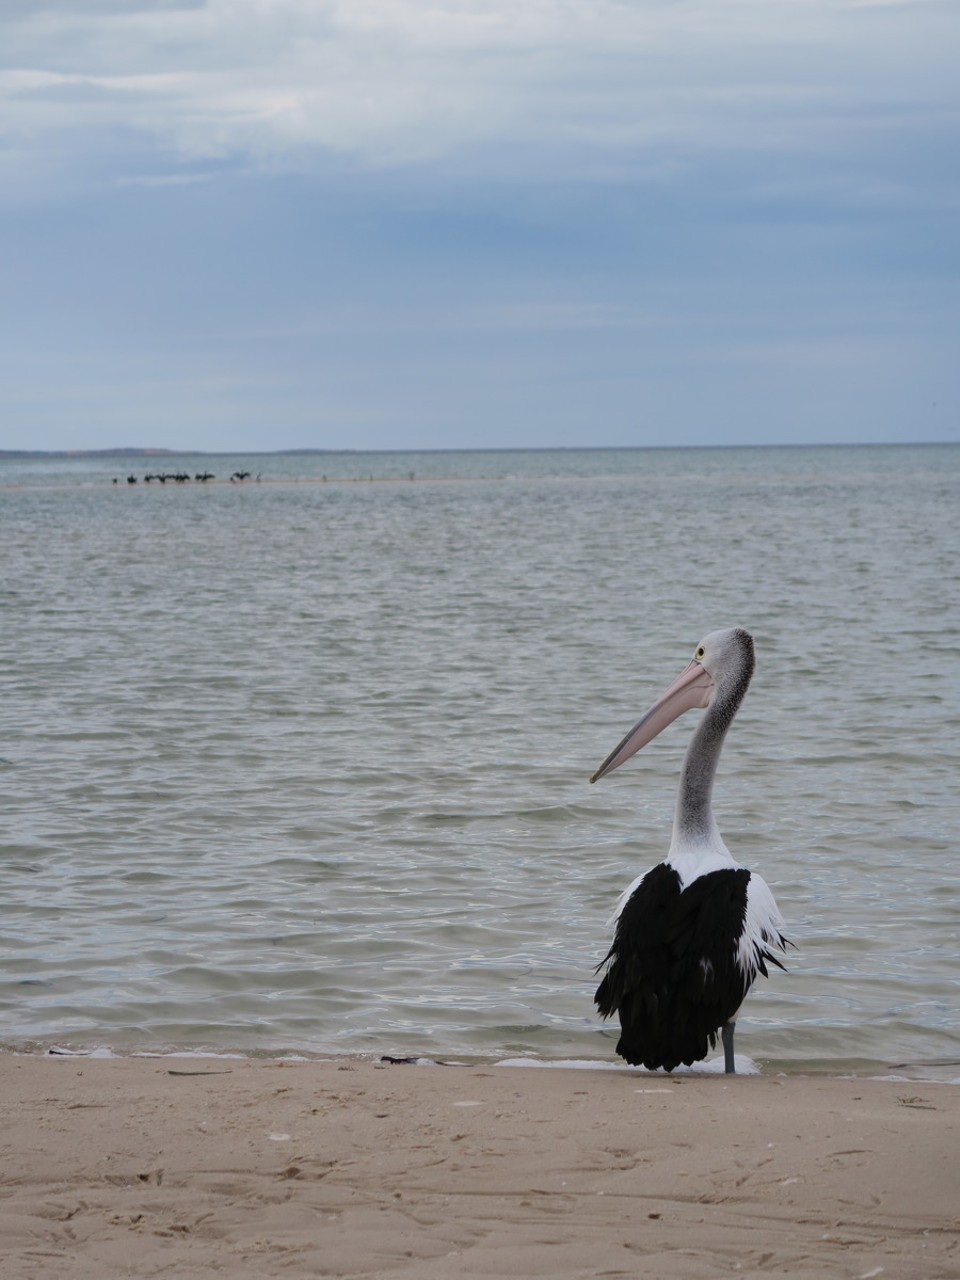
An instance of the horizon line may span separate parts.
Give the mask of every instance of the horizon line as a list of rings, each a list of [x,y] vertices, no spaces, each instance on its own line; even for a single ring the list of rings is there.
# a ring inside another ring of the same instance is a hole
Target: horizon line
[[[960,441],[938,440],[917,441],[797,442],[688,444],[479,446],[330,448],[309,446],[274,449],[207,449],[146,446],[118,446],[99,448],[50,449],[0,449],[0,459],[17,459],[122,457],[133,458],[182,456],[215,457],[246,456],[299,456],[306,455],[351,456],[394,454],[418,454],[600,452],[751,449],[833,449],[934,447],[957,445]]]

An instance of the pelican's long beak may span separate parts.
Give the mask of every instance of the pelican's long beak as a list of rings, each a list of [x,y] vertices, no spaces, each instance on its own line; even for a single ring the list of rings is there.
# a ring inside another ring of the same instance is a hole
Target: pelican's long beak
[[[699,662],[693,660],[629,732],[590,778],[591,784],[614,770],[652,740],[680,715],[691,709],[704,708],[708,705],[714,685],[713,679]]]

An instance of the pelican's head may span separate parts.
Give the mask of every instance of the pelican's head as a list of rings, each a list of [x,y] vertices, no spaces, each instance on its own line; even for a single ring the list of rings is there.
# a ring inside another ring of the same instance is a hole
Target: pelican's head
[[[711,632],[700,641],[689,664],[628,733],[590,778],[591,783],[612,772],[654,738],[685,711],[706,708],[716,703],[728,709],[731,718],[745,693],[754,669],[754,647],[751,635],[740,627]]]
[[[753,673],[755,662],[754,642],[751,634],[742,628],[736,627],[712,632],[701,640],[695,651],[693,661],[699,663],[714,681],[716,690],[710,701],[728,691],[733,690],[742,683],[744,693]]]

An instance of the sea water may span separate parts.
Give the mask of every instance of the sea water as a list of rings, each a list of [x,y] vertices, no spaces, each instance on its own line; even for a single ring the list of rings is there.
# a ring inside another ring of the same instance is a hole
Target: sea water
[[[667,853],[679,766],[696,714],[685,716],[615,775],[590,787],[588,776],[713,628],[744,625],[757,639],[757,675],[725,745],[714,795],[718,822],[735,857],[768,880],[788,925],[788,971],[758,981],[738,1021],[738,1048],[769,1067],[929,1066],[960,1058],[960,859],[957,796],[960,756],[960,612],[957,579],[960,446],[13,459],[0,460],[0,1041],[2,1045],[410,1054],[613,1059],[617,1032],[594,1013],[595,968],[609,947],[609,915],[623,886]],[[145,474],[208,471],[213,481],[146,481]]]

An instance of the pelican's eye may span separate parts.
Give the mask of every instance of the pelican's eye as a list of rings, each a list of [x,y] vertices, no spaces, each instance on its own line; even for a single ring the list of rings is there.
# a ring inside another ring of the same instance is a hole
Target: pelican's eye
[[[696,661],[700,661],[704,658],[705,654],[705,650],[703,646],[699,646],[696,651],[694,657]]]

